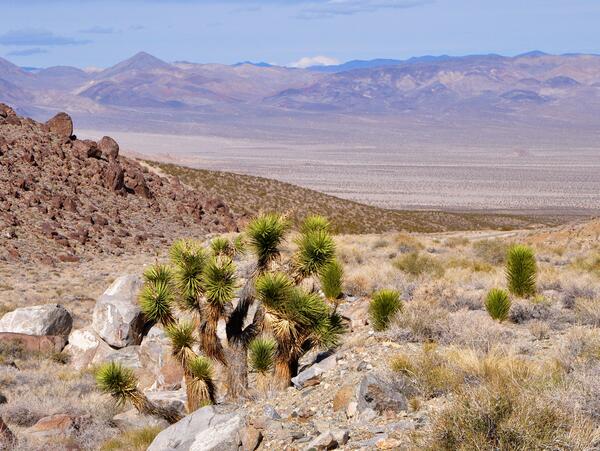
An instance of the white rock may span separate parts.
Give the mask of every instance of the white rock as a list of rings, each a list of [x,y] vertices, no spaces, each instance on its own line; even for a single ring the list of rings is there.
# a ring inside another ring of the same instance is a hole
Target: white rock
[[[0,321],[0,332],[17,333],[40,336],[45,335],[58,335],[65,336],[70,333],[72,325],[72,318],[69,312],[62,305],[52,304],[35,306],[19,308],[5,314]]]
[[[245,423],[242,417],[235,412],[227,413],[219,406],[208,406],[199,409],[159,433],[149,447],[147,451],[238,451],[242,443],[241,438]]]
[[[175,410],[184,415],[186,414],[187,395],[185,388],[177,390],[149,390],[145,391],[146,397],[151,401],[162,407]]]
[[[91,329],[74,329],[69,336],[67,345],[64,351],[71,356],[71,364],[75,369],[80,370],[86,368],[91,364],[96,352],[102,341]]]
[[[127,346],[140,344],[145,321],[138,304],[138,297],[143,281],[136,275],[126,275],[118,278],[103,294],[96,303],[93,312],[92,326],[96,333],[111,346],[121,348]]]

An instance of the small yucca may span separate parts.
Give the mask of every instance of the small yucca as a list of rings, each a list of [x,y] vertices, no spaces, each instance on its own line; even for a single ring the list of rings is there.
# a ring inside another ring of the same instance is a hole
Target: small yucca
[[[343,276],[344,274],[342,265],[335,259],[322,268],[320,275],[321,288],[326,298],[334,302],[336,302],[341,297],[342,293]]]
[[[516,296],[527,297],[534,295],[536,292],[537,266],[534,251],[530,248],[523,245],[514,245],[509,249],[507,258],[506,269],[506,274],[509,291]]]
[[[293,289],[293,284],[290,278],[286,274],[279,272],[274,273],[266,273],[258,277],[255,284],[257,297],[267,308],[278,310],[282,308],[286,304]]]
[[[156,323],[160,323],[166,326],[173,323],[174,319],[172,311],[172,304],[174,297],[173,289],[169,282],[159,280],[155,282],[147,282],[140,293],[139,301],[140,309],[148,320]]]
[[[258,373],[265,374],[271,371],[273,367],[277,346],[275,341],[269,338],[258,337],[251,341],[248,348],[249,354],[250,366],[252,370]]]
[[[324,267],[332,261],[335,256],[335,242],[329,233],[324,230],[316,230],[303,234],[296,240],[298,247],[295,258],[296,269],[301,277],[307,277],[314,274],[318,274]]]
[[[402,302],[400,298],[400,295],[396,290],[384,289],[375,293],[372,297],[369,307],[369,316],[374,329],[374,330],[379,331],[386,330],[397,313],[399,313],[402,309]]]
[[[231,301],[234,296],[235,290],[237,286],[236,269],[232,261],[229,257],[224,256],[212,258],[206,265],[203,272],[202,280],[206,299],[209,304],[217,306],[222,306]]]
[[[322,230],[323,231],[329,231],[330,227],[330,223],[328,219],[320,215],[309,215],[303,222],[300,228],[301,233],[305,234],[311,232]]]
[[[210,247],[212,251],[215,256],[222,255],[233,256],[233,247],[231,243],[227,238],[223,237],[215,237],[210,243]]]
[[[209,359],[203,356],[198,356],[189,362],[187,370],[189,371],[190,378],[188,382],[189,386],[187,391],[196,399],[197,407],[199,407],[215,403],[215,398],[216,390],[213,378],[213,368]]]
[[[202,292],[202,274],[205,266],[209,258],[208,252],[200,246],[200,244],[192,240],[181,239],[175,241],[170,250],[170,256],[174,269],[174,279],[180,295],[180,306],[186,310],[197,311],[198,307],[198,300],[199,296]]]
[[[279,247],[282,243],[289,226],[287,220],[280,214],[263,214],[251,221],[248,225],[246,233],[248,238],[248,243],[256,255],[258,268],[262,270],[266,269],[270,262],[280,255]]]
[[[170,341],[172,351],[173,355],[182,365],[185,368],[196,355],[193,348],[197,341],[194,335],[195,327],[193,323],[189,321],[180,321],[180,322],[172,324],[165,328],[165,332]]]
[[[496,288],[492,288],[488,293],[485,302],[486,309],[492,318],[501,322],[507,319],[510,311],[511,303],[508,293],[504,290]]]

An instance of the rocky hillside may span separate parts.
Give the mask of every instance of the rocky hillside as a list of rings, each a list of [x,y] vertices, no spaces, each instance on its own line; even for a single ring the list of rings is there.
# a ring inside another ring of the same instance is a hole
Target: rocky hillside
[[[18,260],[51,264],[57,261],[73,262],[95,254],[119,254],[131,250],[151,249],[176,237],[237,230],[236,219],[222,201],[204,196],[183,186],[176,180],[159,176],[138,163],[119,154],[119,146],[111,137],[104,137],[98,142],[77,139],[73,132],[73,122],[67,114],[61,112],[44,124],[19,116],[8,106],[0,103],[0,249],[0,260]]]

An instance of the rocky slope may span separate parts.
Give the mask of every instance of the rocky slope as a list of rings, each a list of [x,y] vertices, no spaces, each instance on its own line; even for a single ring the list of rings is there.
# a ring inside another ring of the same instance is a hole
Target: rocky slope
[[[20,260],[51,264],[57,260],[69,262],[96,254],[119,254],[132,250],[151,249],[176,237],[237,230],[236,219],[223,202],[190,190],[180,184],[177,179],[168,179],[151,172],[137,162],[119,155],[119,146],[111,137],[105,137],[98,142],[77,139],[73,134],[72,120],[66,113],[60,113],[44,124],[19,116],[8,106],[0,103],[0,260]]]

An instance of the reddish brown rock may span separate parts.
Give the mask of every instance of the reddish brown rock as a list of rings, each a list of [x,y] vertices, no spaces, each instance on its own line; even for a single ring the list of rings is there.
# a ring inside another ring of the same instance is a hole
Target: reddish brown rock
[[[0,103],[0,117],[5,118],[9,116],[15,116],[16,114],[14,110],[10,107],[4,103]]]
[[[109,164],[106,170],[104,178],[105,186],[109,189],[116,191],[123,191],[125,186],[124,181],[124,172],[122,168],[119,163],[113,160]]]
[[[31,335],[16,333],[0,332],[0,342],[9,343],[16,343],[28,351],[35,352],[41,352],[45,353],[50,352],[60,352],[65,347],[67,340],[65,336],[45,335]]]
[[[130,178],[129,176],[128,184],[129,188],[133,190],[135,194],[141,196],[145,198],[152,198],[151,193],[149,189],[142,171],[138,170],[135,170]]]
[[[73,150],[77,156],[81,159],[90,158],[102,158],[102,152],[98,146],[97,143],[91,140],[77,140],[73,142]]]
[[[46,123],[51,133],[55,134],[62,138],[70,138],[73,134],[73,125],[71,117],[66,113],[62,112],[59,113],[49,120]]]
[[[76,419],[69,415],[65,414],[57,414],[42,418],[34,425],[26,430],[26,434],[39,438],[56,437],[56,436],[69,437],[76,431],[78,427]]]
[[[114,160],[118,157],[119,151],[119,146],[117,142],[112,138],[108,136],[105,136],[99,141],[98,146],[102,153],[104,157],[110,161]]]

